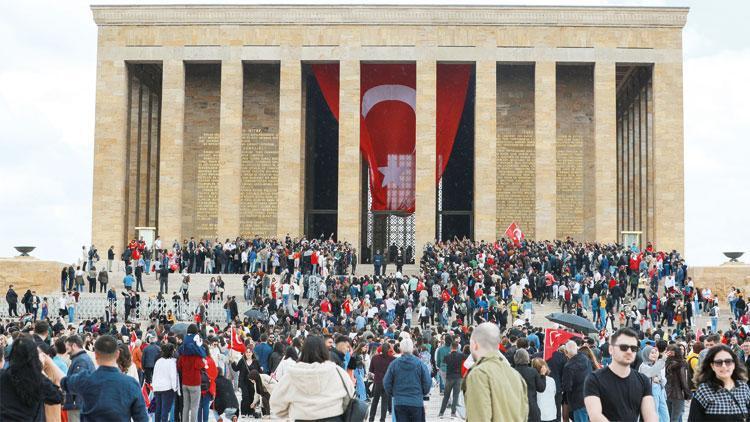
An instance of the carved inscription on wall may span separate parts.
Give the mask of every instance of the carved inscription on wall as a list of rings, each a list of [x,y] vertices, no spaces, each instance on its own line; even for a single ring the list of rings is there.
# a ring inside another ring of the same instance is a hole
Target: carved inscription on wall
[[[569,65],[560,65],[557,69],[556,106],[557,129],[556,142],[557,159],[556,170],[557,193],[556,198],[557,217],[556,221],[558,238],[572,237],[577,240],[592,240],[595,234],[594,158],[594,135],[593,66]]]
[[[292,175],[279,174],[279,160],[278,153],[280,68],[278,64],[258,63],[246,63],[244,73],[243,100],[243,121],[240,205],[240,234],[244,236],[262,235],[271,236],[276,234],[277,226],[278,192],[279,186],[284,189],[284,179]]]
[[[501,232],[513,221],[517,222],[526,235],[532,239],[535,235],[535,145],[534,122],[534,68],[530,65],[500,65],[497,69],[497,133],[497,147],[496,151],[497,163],[496,175],[497,179],[496,197],[497,209],[497,226]]]
[[[191,64],[185,66],[185,103],[182,192],[182,238],[212,239],[216,237],[218,205],[218,194],[220,110],[221,67],[217,64]]]
[[[196,154],[197,169],[195,189],[196,193],[195,212],[195,231],[197,239],[215,236],[217,226],[218,204],[219,146],[219,133],[205,133],[198,138],[199,149]]]
[[[244,164],[241,179],[241,198],[240,203],[243,210],[241,225],[244,235],[248,236],[257,234],[264,235],[272,235],[276,232],[278,163],[278,133],[268,132],[268,128],[253,128],[243,131],[242,148],[242,160]],[[244,232],[252,229],[252,233]]]
[[[533,130],[515,130],[511,128],[502,128],[498,131],[497,146],[498,208],[500,221],[504,225],[499,227],[504,230],[508,222],[516,221],[526,233],[533,229],[535,202],[535,139]]]

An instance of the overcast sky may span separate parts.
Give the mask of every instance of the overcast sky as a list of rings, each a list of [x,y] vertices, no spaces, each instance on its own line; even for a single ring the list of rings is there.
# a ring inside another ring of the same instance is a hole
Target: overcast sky
[[[0,38],[2,42],[0,66],[0,249],[0,256],[16,256],[14,245],[35,245],[33,256],[69,262],[77,258],[81,245],[90,243],[91,227],[94,113],[97,29],[86,1],[34,0],[0,2]],[[750,152],[748,137],[750,130],[750,54],[748,21],[750,1],[559,1],[545,0],[526,4],[686,6],[691,7],[684,33],[684,78],[686,257],[690,265],[716,265],[726,261],[721,251],[750,251],[748,208],[750,204],[750,166],[746,161]],[[452,0],[447,4],[516,4],[520,1],[467,2]],[[208,0],[195,2],[183,1],[177,3],[212,3]],[[152,0],[127,3],[157,3]],[[414,3],[434,4],[440,1]]]

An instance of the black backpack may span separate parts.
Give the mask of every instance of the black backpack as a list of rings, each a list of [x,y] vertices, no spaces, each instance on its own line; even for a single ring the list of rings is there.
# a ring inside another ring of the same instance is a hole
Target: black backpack
[[[201,368],[200,372],[201,382],[200,386],[202,395],[204,394],[208,394],[210,386],[210,379],[207,373],[205,368]]]

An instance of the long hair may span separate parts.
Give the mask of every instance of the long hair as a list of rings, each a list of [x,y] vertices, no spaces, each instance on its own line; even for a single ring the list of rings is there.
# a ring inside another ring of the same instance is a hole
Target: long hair
[[[593,352],[589,347],[584,345],[585,346],[581,346],[578,350],[578,353],[581,353],[588,358],[591,362],[593,370],[596,370],[601,368],[602,366],[598,360],[597,359]]]
[[[130,351],[128,345],[123,343],[118,346],[120,352],[116,362],[119,368],[122,373],[128,373],[129,369],[132,364],[132,356]]]
[[[9,360],[8,372],[11,384],[16,391],[18,397],[22,404],[29,408],[33,408],[39,404],[41,399],[42,367],[37,346],[32,337],[23,333],[13,342]]]
[[[748,379],[745,364],[740,362],[736,354],[726,345],[720,344],[709,349],[701,364],[700,369],[694,376],[694,380],[696,385],[707,383],[714,389],[723,388],[723,383],[717,377],[711,365],[715,357],[719,352],[723,351],[728,353],[734,361],[734,370],[731,377],[734,381],[745,381]]]
[[[314,362],[323,363],[329,359],[329,352],[325,345],[324,337],[319,336],[310,336],[305,339],[301,353],[299,362],[310,363],[316,363]]]
[[[668,352],[672,352],[671,356],[667,357],[666,362],[666,367],[665,369],[667,374],[680,370],[684,366],[688,366],[684,358],[682,348],[677,345],[670,345],[667,349]]]

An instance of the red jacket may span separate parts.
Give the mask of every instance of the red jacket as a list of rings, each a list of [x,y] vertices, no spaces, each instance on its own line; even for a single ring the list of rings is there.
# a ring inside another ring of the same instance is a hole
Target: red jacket
[[[191,355],[183,355],[178,358],[177,367],[183,385],[192,386],[200,386],[201,382],[201,376],[200,371],[205,365],[204,360],[201,356]]]

